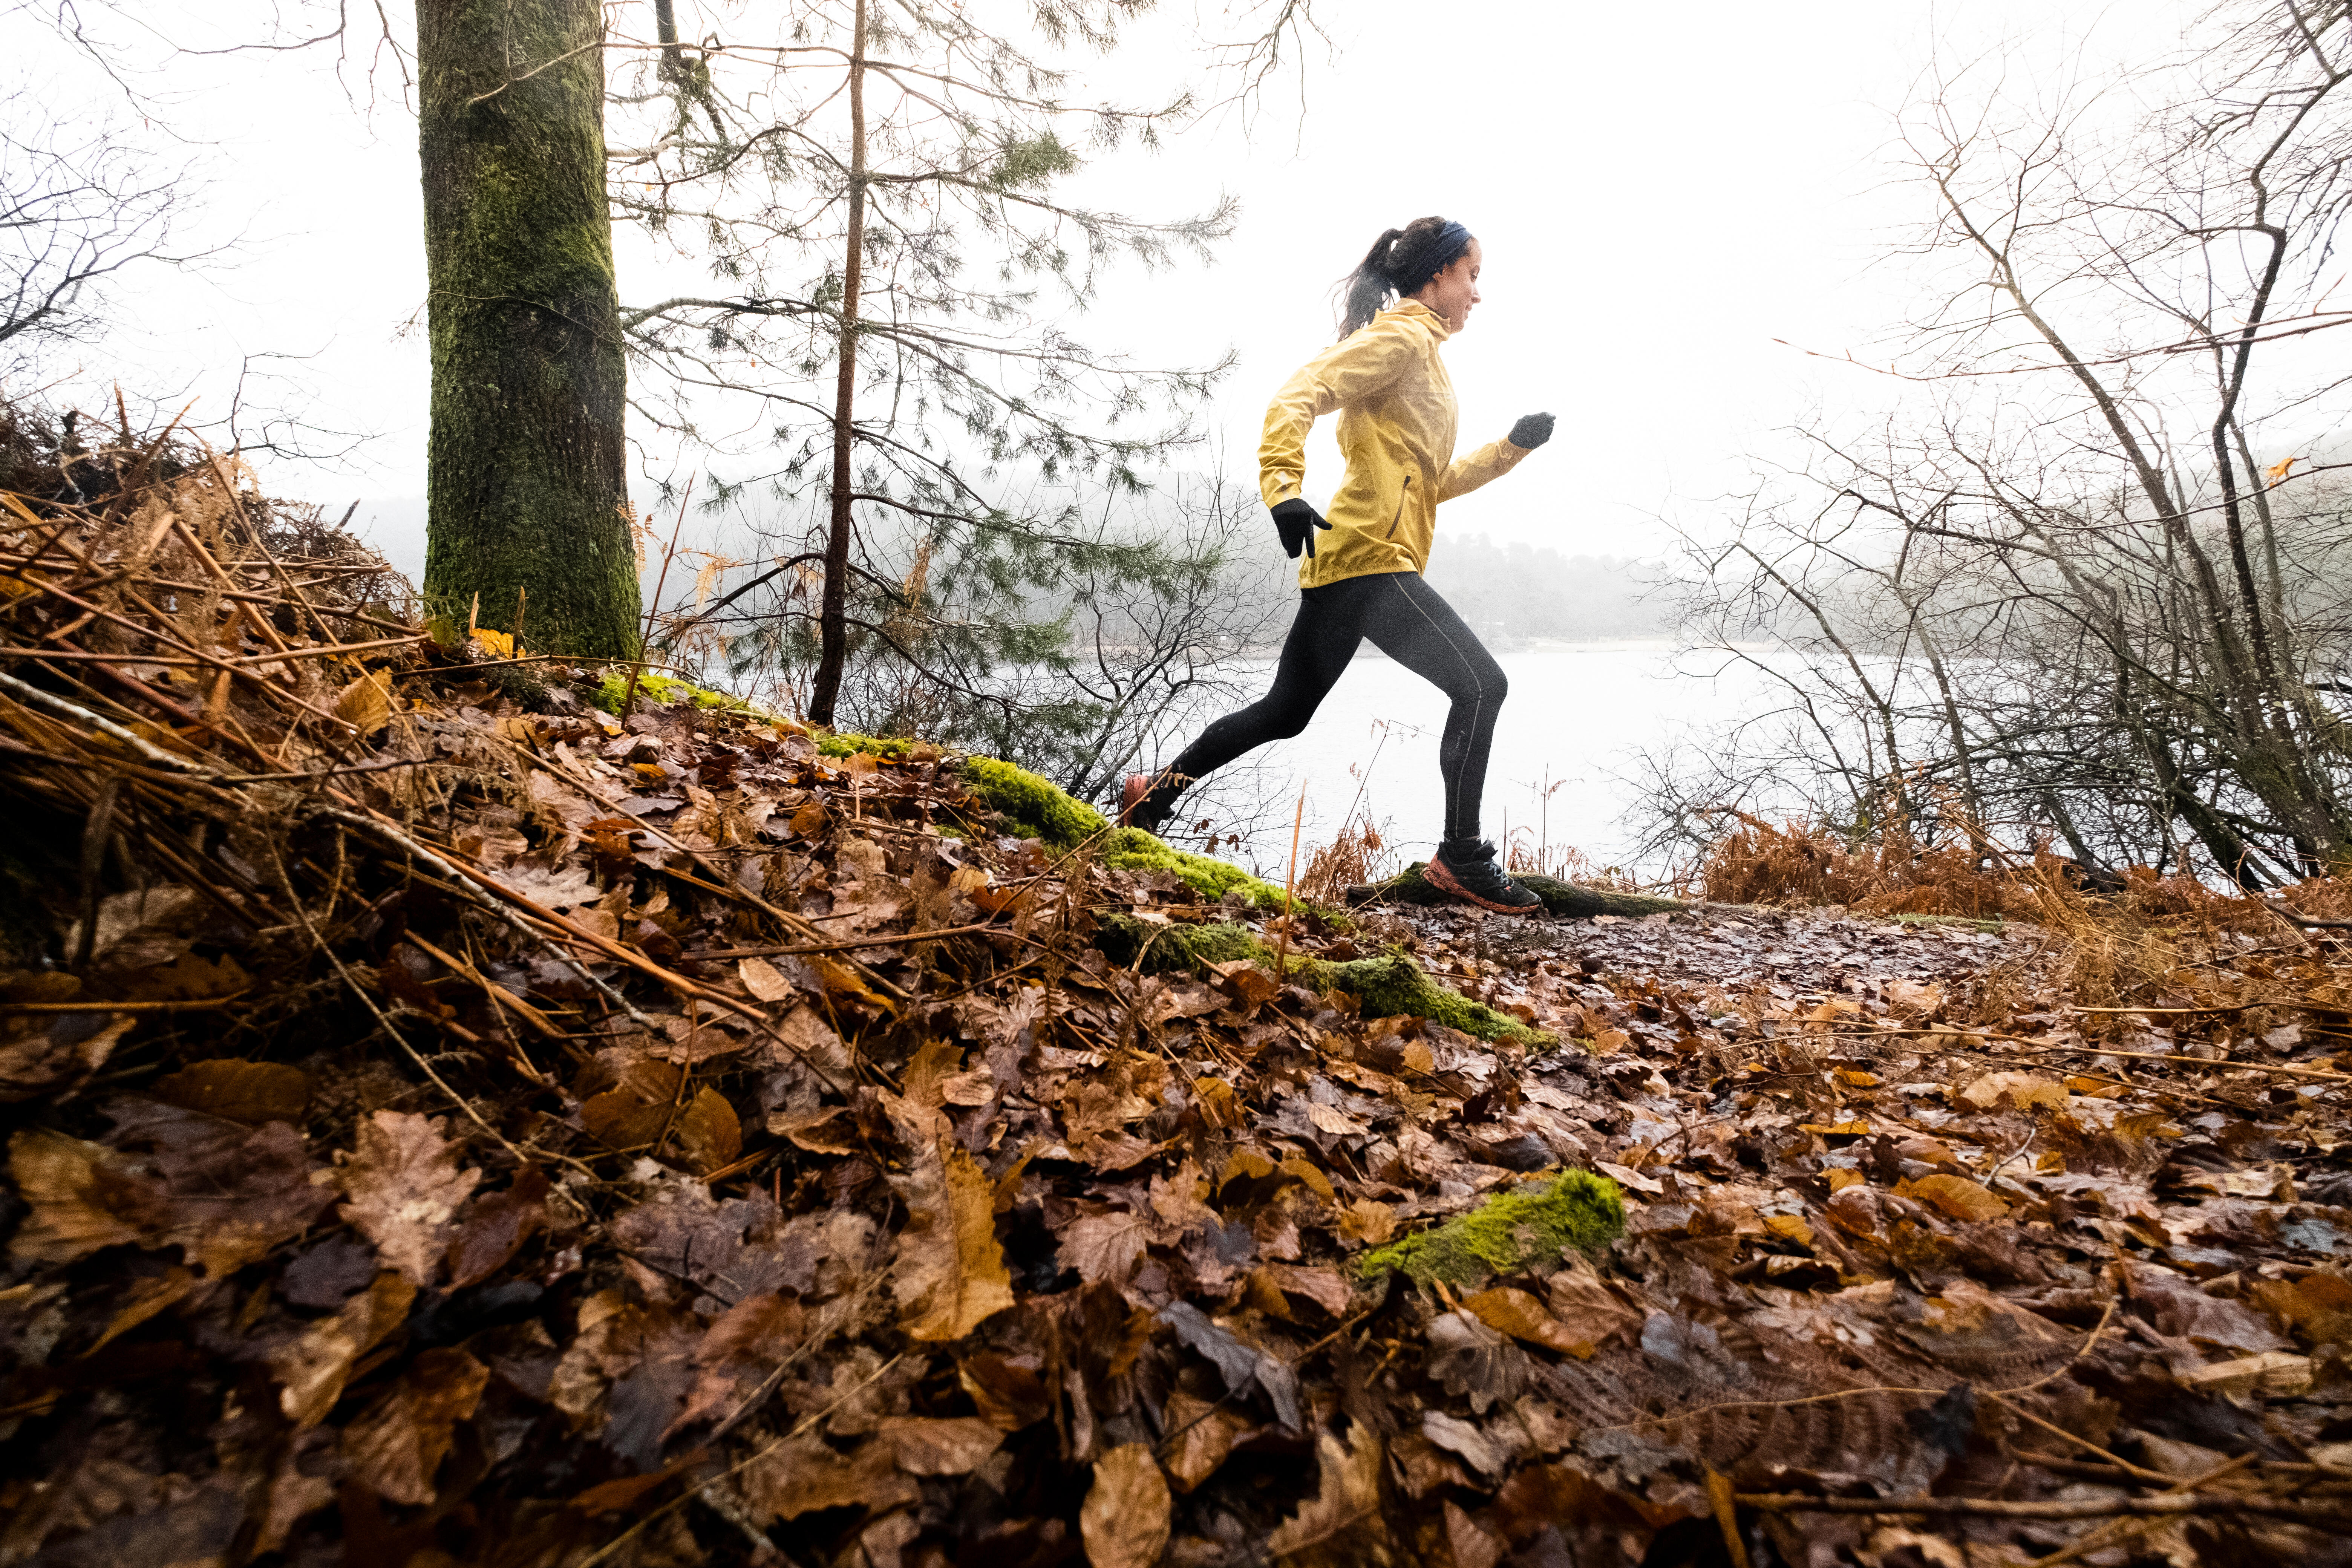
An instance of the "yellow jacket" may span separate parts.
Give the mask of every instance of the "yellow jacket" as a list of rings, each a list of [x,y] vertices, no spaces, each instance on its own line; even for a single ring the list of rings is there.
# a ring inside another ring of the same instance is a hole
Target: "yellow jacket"
[[[1458,461],[1454,459],[1458,403],[1438,350],[1451,332],[1444,319],[1415,300],[1405,300],[1307,363],[1277,392],[1267,411],[1261,445],[1261,493],[1269,508],[1301,493],[1304,472],[1304,442],[1316,418],[1340,410],[1337,434],[1346,464],[1345,477],[1326,514],[1333,529],[1315,535],[1316,556],[1300,560],[1299,584],[1307,589],[1365,574],[1426,570],[1437,503],[1473,491],[1516,466],[1528,450],[1497,439]]]

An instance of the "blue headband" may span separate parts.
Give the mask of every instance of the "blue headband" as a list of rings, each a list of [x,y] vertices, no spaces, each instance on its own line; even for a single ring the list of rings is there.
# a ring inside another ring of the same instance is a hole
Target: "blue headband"
[[[1402,293],[1412,293],[1422,287],[1465,250],[1474,237],[1466,226],[1458,222],[1448,221],[1442,226],[1423,255],[1430,259],[1414,269],[1419,275],[1411,277],[1402,273],[1391,273],[1391,282]]]

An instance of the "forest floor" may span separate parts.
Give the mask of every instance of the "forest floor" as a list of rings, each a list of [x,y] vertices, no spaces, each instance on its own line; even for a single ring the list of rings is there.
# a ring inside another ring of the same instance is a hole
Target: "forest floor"
[[[123,471],[110,500],[16,505],[0,531],[0,785],[9,797],[0,1064],[10,1175],[0,1194],[0,1563],[2091,1563],[2352,1558],[2352,1166],[2344,1158],[2352,965],[2332,926],[2352,890],[2312,883],[2278,908],[2148,876],[2105,900],[2025,869],[1991,895],[2042,918],[1994,923],[1749,907],[1566,921],[1417,907],[1286,910],[1281,889],[1120,832],[1025,774],[919,744],[821,735],[655,680],[619,718],[619,680],[390,616],[350,542],[269,510],[224,465]]]

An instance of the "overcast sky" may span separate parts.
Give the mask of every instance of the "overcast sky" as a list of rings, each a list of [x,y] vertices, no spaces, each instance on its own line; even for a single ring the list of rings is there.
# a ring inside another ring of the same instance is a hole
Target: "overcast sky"
[[[1315,49],[1248,124],[1228,113],[1185,134],[1162,153],[1118,153],[1078,176],[1082,199],[1140,215],[1169,215],[1237,195],[1241,226],[1211,267],[1117,278],[1077,334],[1152,363],[1199,363],[1240,353],[1212,417],[1234,477],[1254,479],[1256,428],[1268,393],[1331,335],[1328,290],[1382,228],[1433,211],[1462,220],[1483,239],[1486,303],[1446,353],[1462,401],[1465,447],[1538,407],[1562,419],[1552,447],[1503,484],[1449,507],[1443,528],[1633,555],[1663,548],[1654,513],[1705,508],[1792,418],[1884,401],[1888,384],[1775,342],[1838,353],[1866,344],[1909,307],[1916,277],[1873,262],[1924,210],[1886,157],[1891,121],[1937,47],[1964,54],[2003,37],[2053,58],[2088,32],[2095,48],[2160,53],[2177,37],[2172,0],[2143,0],[2122,13],[2073,0],[1811,0],[1783,7],[1696,0],[1667,8],[1461,0],[1450,6],[1323,0],[1333,47]],[[250,384],[260,402],[299,402],[311,424],[367,437],[337,464],[275,468],[275,489],[332,502],[422,495],[427,383],[415,134],[392,68],[347,63],[339,79],[328,52],[173,57],[161,41],[199,46],[254,36],[246,20],[213,8],[134,7],[152,31],[116,25],[122,66],[209,173],[203,228],[244,236],[236,264],[192,279],[153,269],[125,274],[117,294],[125,325],[64,395],[119,374],[131,388],[200,396],[197,416],[226,415],[241,359],[281,379]],[[1108,95],[1152,96],[1197,69],[1192,25],[1217,23],[1222,0],[1171,8],[1098,73]],[[84,110],[120,100],[86,67],[36,37],[26,76],[39,100]],[[621,295],[650,271],[643,242],[623,237]],[[384,506],[385,528],[413,528],[414,508]],[[681,27],[692,37],[712,24],[680,0]],[[651,4],[614,8],[649,35]],[[412,539],[388,537],[396,559],[422,556]],[[1311,489],[1335,482],[1327,451]]]

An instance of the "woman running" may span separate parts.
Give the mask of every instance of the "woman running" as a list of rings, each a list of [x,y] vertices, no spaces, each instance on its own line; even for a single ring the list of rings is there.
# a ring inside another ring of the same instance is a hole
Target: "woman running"
[[[1435,684],[1452,701],[1439,752],[1446,800],[1443,838],[1424,874],[1440,889],[1493,910],[1521,913],[1541,903],[1499,868],[1495,847],[1479,837],[1480,801],[1494,726],[1507,682],[1496,661],[1424,578],[1437,504],[1486,485],[1552,436],[1550,413],[1522,416],[1507,437],[1455,461],[1456,399],[1438,350],[1479,303],[1480,244],[1462,225],[1433,216],[1385,232],[1346,281],[1339,342],[1297,372],[1269,405],[1261,447],[1261,489],[1288,554],[1301,562],[1301,605],[1284,645],[1271,690],[1259,701],[1214,721],[1162,772],[1126,778],[1120,821],[1157,832],[1185,786],[1259,745],[1301,733],[1366,637],[1395,661]],[[1327,521],[1302,496],[1305,439],[1315,419],[1336,410],[1346,472]],[[1318,554],[1317,531],[1334,533]]]

